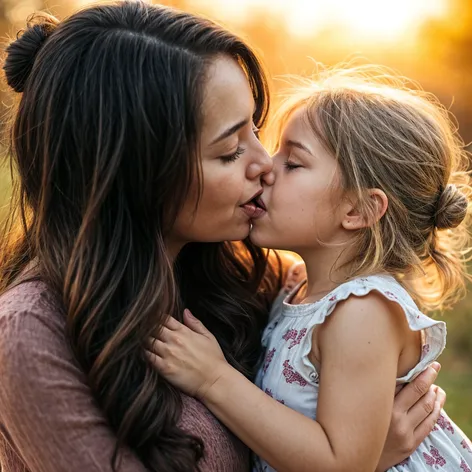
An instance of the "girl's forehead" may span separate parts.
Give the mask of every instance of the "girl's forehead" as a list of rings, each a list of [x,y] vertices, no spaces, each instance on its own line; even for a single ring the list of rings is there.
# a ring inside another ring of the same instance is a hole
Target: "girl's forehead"
[[[289,135],[295,137],[299,140],[305,140],[314,144],[319,142],[319,138],[311,123],[310,124],[309,111],[305,105],[301,105],[292,111],[287,117],[281,129],[282,137]]]
[[[283,122],[282,132],[304,132],[309,131],[310,126],[309,125],[307,111],[306,106],[300,105],[292,110],[290,113],[289,112]]]

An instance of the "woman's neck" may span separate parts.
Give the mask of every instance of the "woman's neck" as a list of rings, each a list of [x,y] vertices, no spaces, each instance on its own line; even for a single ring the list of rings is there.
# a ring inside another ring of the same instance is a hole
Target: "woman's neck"
[[[185,243],[178,241],[168,239],[165,244],[167,251],[167,255],[169,260],[171,264],[175,261],[178,255],[185,245]]]

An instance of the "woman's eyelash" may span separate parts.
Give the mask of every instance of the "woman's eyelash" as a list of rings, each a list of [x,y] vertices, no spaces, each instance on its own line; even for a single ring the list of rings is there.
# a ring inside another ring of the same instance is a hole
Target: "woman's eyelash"
[[[245,149],[241,147],[238,147],[234,153],[230,155],[222,156],[221,155],[221,160],[226,163],[233,162],[236,160],[244,153]]]
[[[294,169],[302,167],[302,166],[289,161],[290,160],[286,160],[284,163],[285,168],[290,171],[290,170],[294,170]]]

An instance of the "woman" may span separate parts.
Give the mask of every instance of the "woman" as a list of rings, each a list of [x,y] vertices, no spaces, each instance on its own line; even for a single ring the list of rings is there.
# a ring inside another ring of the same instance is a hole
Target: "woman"
[[[247,241],[241,244],[223,242],[247,239],[251,220],[261,213],[253,201],[261,192],[260,177],[271,170],[272,163],[257,138],[257,128],[263,125],[268,109],[267,84],[259,63],[248,46],[228,31],[193,15],[137,2],[91,7],[60,23],[49,17],[31,23],[25,33],[10,45],[4,67],[9,85],[22,95],[12,131],[12,155],[19,174],[18,213],[11,213],[10,222],[21,217],[21,231],[13,238],[4,232],[1,264],[0,333],[0,422],[2,429],[2,466],[5,472],[24,470],[35,472],[120,470],[125,471],[248,471],[248,450],[220,425],[201,404],[181,394],[160,378],[144,358],[144,344],[149,335],[160,328],[169,312],[180,320],[183,307],[188,307],[213,331],[231,364],[251,377],[259,355],[260,337],[271,301],[280,287],[280,264]],[[379,471],[405,458],[433,427],[438,414],[421,411],[437,397],[432,389],[418,405],[415,387],[425,394],[436,373],[429,371],[398,399],[392,431]]]

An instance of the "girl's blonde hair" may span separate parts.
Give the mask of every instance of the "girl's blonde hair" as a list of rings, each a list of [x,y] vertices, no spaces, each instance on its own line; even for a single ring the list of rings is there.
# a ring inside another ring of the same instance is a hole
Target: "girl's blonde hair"
[[[399,278],[413,293],[418,303],[426,310],[448,308],[465,294],[466,268],[469,240],[467,225],[462,223],[470,217],[470,180],[468,172],[468,157],[451,116],[433,95],[423,92],[419,87],[381,67],[363,66],[350,68],[321,69],[314,80],[299,79],[300,85],[294,88],[285,99],[276,117],[274,131],[280,136],[283,127],[294,110],[304,106],[310,127],[329,152],[337,159],[341,173],[341,185],[345,191],[357,196],[359,210],[371,221],[376,221],[374,204],[365,189],[379,188],[386,193],[389,203],[385,215],[374,224],[359,231],[355,240],[355,256],[348,263],[350,269],[349,278],[372,273],[387,272]]]

